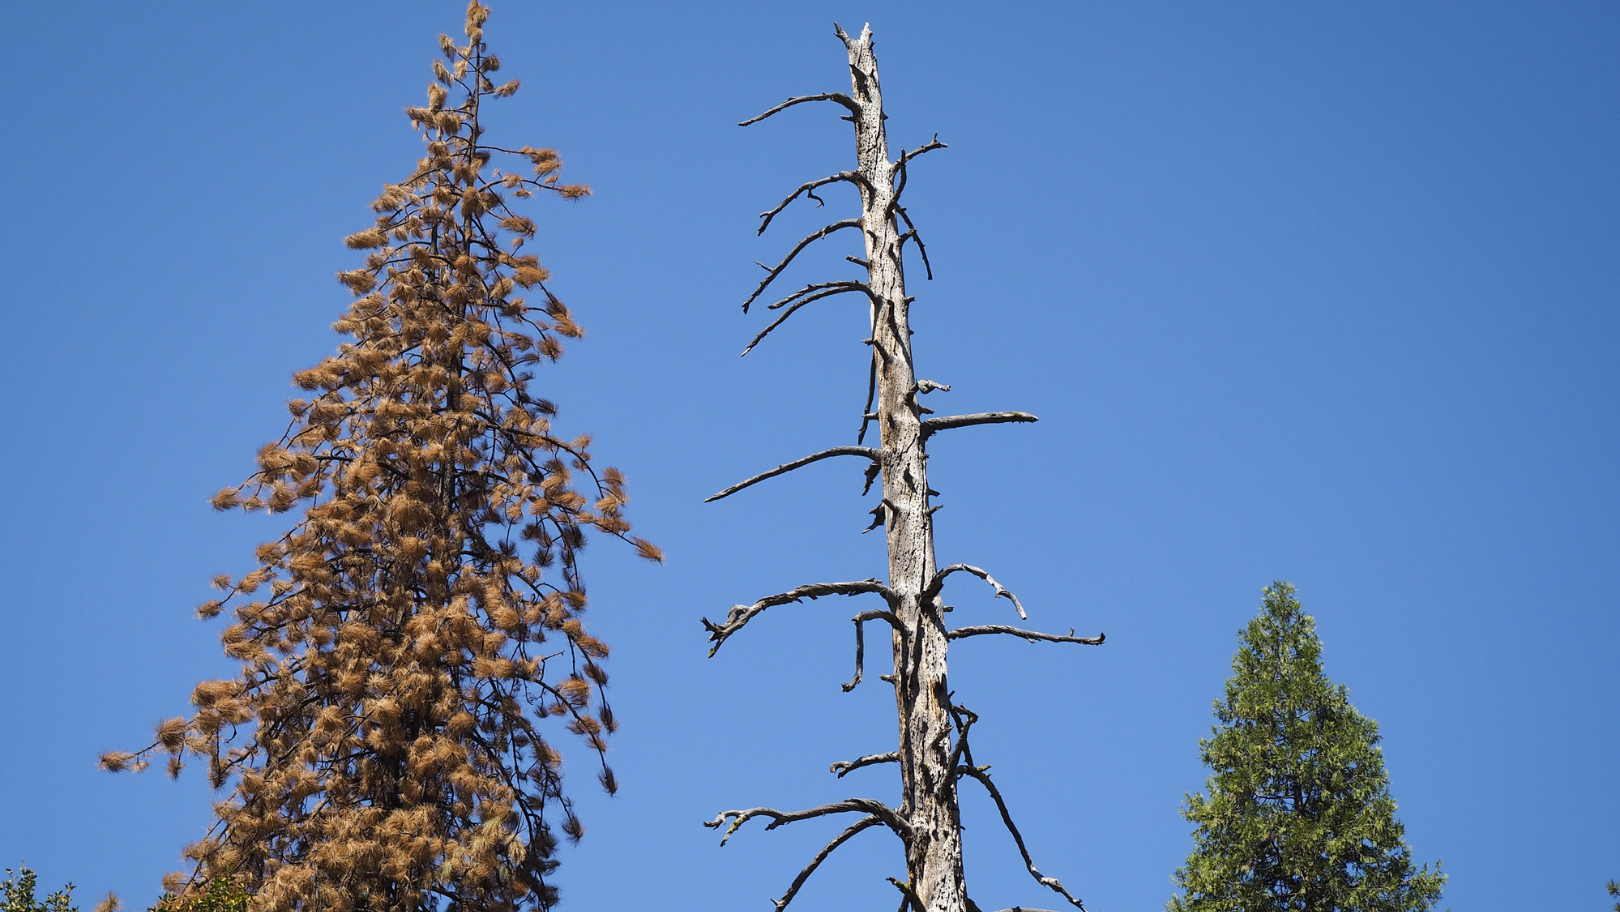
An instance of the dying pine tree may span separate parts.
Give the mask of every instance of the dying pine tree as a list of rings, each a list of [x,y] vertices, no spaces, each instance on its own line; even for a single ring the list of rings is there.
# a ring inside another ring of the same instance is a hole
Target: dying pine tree
[[[224,594],[197,609],[205,619],[232,607],[235,621],[222,633],[226,654],[243,665],[238,677],[201,682],[193,693],[194,714],[159,723],[154,745],[103,756],[107,769],[141,768],[163,753],[174,776],[188,756],[204,758],[213,787],[230,791],[206,837],[185,850],[195,869],[165,882],[182,899],[225,878],[252,890],[255,908],[398,911],[545,908],[554,903],[555,827],[576,840],[583,832],[564,790],[560,755],[545,720],[554,716],[595,754],[602,787],[615,791],[603,737],[617,727],[603,691],[607,650],[581,623],[588,602],[578,563],[588,527],[631,542],[647,559],[660,559],[656,547],[628,535],[621,473],[592,468],[588,437],[565,439],[554,432],[555,405],[531,391],[532,365],[555,360],[582,329],[547,287],[548,272],[524,246],[537,226],[511,206],[538,193],[576,200],[587,187],[561,183],[555,150],[496,146],[484,139],[485,106],[518,90],[517,80],[494,84],[499,62],[482,40],[488,9],[474,1],[467,9],[464,45],[442,36],[425,105],[405,109],[427,146],[414,170],[374,202],[375,225],[345,239],[348,247],[369,252],[362,267],[338,274],[357,299],[334,328],[350,337],[333,356],[294,377],[310,398],[290,401],[290,429],[259,452],[257,472],[215,496],[214,507],[301,513],[286,535],[259,546],[252,572],[214,581]]]
[[[726,839],[751,818],[769,818],[768,828],[833,814],[854,814],[860,817],[816,854],[774,905],[782,912],[825,858],[855,835],[873,826],[889,829],[905,847],[906,879],[888,878],[902,892],[901,912],[978,912],[965,887],[957,784],[970,779],[988,791],[1034,879],[1082,910],[1081,901],[1037,869],[987,768],[976,762],[968,738],[977,715],[955,701],[947,683],[947,648],[950,641],[985,635],[1010,635],[1034,641],[1099,645],[1104,638],[1047,634],[996,623],[949,628],[942,594],[949,576],[960,573],[982,578],[1024,618],[1021,602],[983,569],[964,563],[936,566],[931,518],[937,509],[927,476],[927,445],[933,434],[968,426],[1037,420],[1032,414],[1008,411],[933,418],[920,397],[950,386],[916,377],[902,255],[909,240],[930,273],[925,250],[902,201],[909,161],[945,145],[934,139],[891,159],[870,27],[856,39],[835,28],[847,51],[853,90],[795,97],[742,124],[748,126],[801,103],[830,101],[844,108],[855,132],[857,167],[806,183],[761,217],[760,233],[793,201],[829,184],[850,184],[859,192],[862,213],[816,230],[797,243],[742,304],[746,313],[808,246],[841,231],[859,231],[865,256],[847,258],[865,271],[866,278],[810,283],[767,306],[781,312],[748,346],[750,350],[800,308],[839,295],[857,295],[869,303],[869,391],[855,445],[832,447],[750,478],[709,498],[718,500],[757,483],[826,458],[851,455],[866,461],[866,491],[881,477],[881,501],[871,512],[886,534],[889,578],[806,585],[731,609],[723,622],[704,621],[715,650],[767,608],[824,596],[876,595],[884,606],[855,614],[855,672],[845,691],[860,684],[863,672],[865,623],[883,621],[891,631],[893,672],[881,677],[895,689],[899,732],[897,749],[832,764],[838,778],[860,767],[892,763],[898,766],[901,789],[897,808],[873,798],[853,798],[792,813],[763,807],[723,812],[706,825],[725,829]],[[876,422],[879,446],[863,446],[868,427]]]

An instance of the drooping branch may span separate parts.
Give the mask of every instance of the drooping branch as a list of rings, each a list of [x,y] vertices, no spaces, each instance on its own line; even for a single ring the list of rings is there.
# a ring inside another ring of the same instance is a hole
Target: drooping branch
[[[745,314],[751,305],[786,268],[804,248],[834,232],[848,228],[859,227],[862,223],[861,217],[841,220],[823,227],[801,239],[776,266],[767,268],[767,276],[743,303],[742,308]]]
[[[702,623],[710,633],[710,640],[714,643],[709,654],[712,658],[727,638],[742,628],[752,617],[771,607],[832,595],[880,594],[893,606],[897,601],[897,596],[891,589],[873,578],[861,581],[809,584],[801,586],[787,592],[769,596],[750,605],[735,605],[729,610],[726,620],[720,625],[703,618]]]
[[[776,309],[793,302],[784,312],[754,337],[740,355],[745,356],[761,341],[802,307],[817,300],[841,294],[861,292],[871,295],[870,289],[863,283],[852,281],[839,281],[808,285],[784,299],[770,305],[770,309]]]
[[[756,817],[768,817],[773,821],[764,828],[768,831],[785,824],[836,814],[856,812],[866,813],[878,819],[904,840],[911,839],[911,827],[895,810],[874,799],[851,798],[842,801],[794,812],[784,812],[765,807],[723,811],[712,820],[703,822],[706,827],[717,829],[723,826],[727,827],[721,841],[722,845],[747,821]]]
[[[923,592],[923,598],[930,599],[938,596],[948,576],[956,572],[967,572],[984,580],[996,590],[996,597],[1006,598],[1012,602],[1020,618],[1027,619],[1027,614],[1016,595],[996,581],[988,572],[978,567],[961,563],[953,563],[937,572]]]
[[[762,235],[774,218],[802,194],[816,200],[819,207],[823,203],[813,192],[816,188],[829,184],[842,181],[870,188],[870,185],[864,175],[857,171],[845,171],[803,184],[774,208],[760,215],[762,221],[756,233]]]
[[[859,614],[853,618],[856,632],[856,668],[854,676],[849,683],[842,685],[843,691],[847,693],[852,690],[862,681],[864,657],[864,625],[865,621],[881,619],[888,621],[894,630],[904,636],[906,632],[905,626],[893,612],[884,610],[872,610]]]
[[[965,775],[978,781],[983,785],[994,801],[999,811],[1004,824],[1012,836],[1031,875],[1037,882],[1061,895],[1074,906],[1084,912],[1084,907],[1082,901],[1070,895],[1057,879],[1042,875],[1036,867],[999,791],[994,785],[986,771],[988,767],[975,767],[968,764],[956,768],[955,772],[958,778]]]
[[[925,438],[938,431],[967,426],[1016,422],[1038,422],[1038,417],[1028,413],[1012,411],[1008,411],[930,418],[923,421],[921,433]]]
[[[873,344],[874,351],[869,362],[869,379],[868,392],[862,412],[862,419],[857,438],[857,443],[862,443],[870,421],[875,420],[875,414],[871,412],[876,390],[879,358],[877,345]],[[867,487],[868,491],[875,474],[868,476]],[[867,492],[863,490],[863,495]]]
[[[867,755],[852,761],[837,761],[830,766],[829,771],[841,778],[849,772],[862,767],[899,761],[899,751],[892,751],[882,754]]]
[[[903,208],[898,211],[908,227],[908,231],[900,236],[899,242],[903,250],[904,242],[908,239],[912,240],[916,245],[925,267],[925,274],[927,279],[932,280],[931,264],[926,251],[926,247],[918,231]]]
[[[850,826],[821,849],[805,868],[801,871],[781,898],[772,901],[777,911],[782,912],[795,896],[798,891],[824,860],[841,845],[860,832],[872,826],[882,823],[881,819],[875,815],[871,815]]]
[[[849,455],[866,457],[876,463],[880,458],[880,451],[875,448],[856,446],[842,446],[830,448],[782,465],[733,485],[705,499],[705,503],[719,500],[762,481],[778,476],[826,458]]]
[[[822,101],[833,101],[843,106],[857,116],[861,113],[861,107],[854,99],[843,93],[832,92],[789,98],[784,102],[750,119],[740,122],[739,126],[748,126],[768,118],[788,108],[802,103]]]
[[[947,639],[955,639],[988,634],[1006,634],[1020,637],[1031,642],[1042,641],[1060,643],[1074,643],[1088,645],[1101,645],[1105,639],[1105,634],[1100,633],[1094,637],[1086,637],[1074,636],[1072,628],[1070,635],[1056,635],[1022,629],[1004,625],[976,625],[946,631]]]

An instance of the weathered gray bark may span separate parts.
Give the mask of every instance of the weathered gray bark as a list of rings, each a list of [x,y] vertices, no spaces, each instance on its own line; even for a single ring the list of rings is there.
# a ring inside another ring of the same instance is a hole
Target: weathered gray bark
[[[868,459],[867,488],[880,474],[882,498],[872,526],[884,525],[890,579],[808,585],[731,610],[723,624],[704,621],[716,651],[727,638],[768,607],[830,595],[878,594],[888,606],[856,615],[857,671],[846,691],[861,683],[865,622],[883,620],[891,626],[893,674],[883,676],[895,689],[899,730],[897,751],[832,765],[838,776],[866,765],[897,762],[902,783],[901,806],[892,809],[870,799],[852,799],[791,814],[764,808],[724,812],[707,825],[727,826],[726,837],[753,816],[771,817],[769,828],[807,818],[854,812],[867,813],[821,851],[776,904],[780,912],[829,853],[861,830],[883,823],[905,843],[907,881],[890,878],[915,912],[977,912],[964,887],[957,783],[967,776],[989,789],[1035,880],[1080,906],[1056,880],[1039,874],[984,768],[974,767],[966,738],[975,715],[951,702],[947,679],[947,650],[950,639],[989,634],[1009,634],[1030,640],[1098,644],[1103,637],[1056,636],[995,624],[947,630],[941,591],[948,576],[960,571],[983,578],[1024,615],[1021,603],[984,570],[964,564],[936,568],[932,524],[934,492],[928,486],[926,445],[933,432],[970,425],[1036,421],[1034,416],[1014,411],[926,419],[920,395],[950,388],[915,376],[902,250],[908,240],[923,248],[901,202],[909,160],[943,146],[936,139],[890,160],[878,71],[869,27],[856,39],[837,29],[848,53],[852,92],[796,97],[747,122],[745,126],[803,102],[832,101],[847,109],[856,134],[857,168],[802,185],[776,208],[762,214],[761,232],[795,198],[840,181],[857,187],[863,209],[860,218],[838,221],[806,237],[774,268],[744,304],[745,312],[805,248],[839,230],[858,226],[863,234],[865,258],[848,258],[867,269],[866,282],[840,281],[810,284],[769,306],[785,311],[751,342],[748,351],[801,306],[836,294],[859,293],[867,297],[871,322],[871,392],[856,446],[833,447],[741,482],[709,498],[716,500],[771,477],[831,456],[854,455]],[[877,423],[880,447],[860,446],[871,420]]]

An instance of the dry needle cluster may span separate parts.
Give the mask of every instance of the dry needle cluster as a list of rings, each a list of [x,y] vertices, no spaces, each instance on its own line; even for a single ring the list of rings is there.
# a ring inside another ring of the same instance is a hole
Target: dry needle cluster
[[[616,469],[593,470],[586,436],[567,441],[553,434],[554,404],[529,392],[532,364],[556,359],[581,329],[546,287],[548,272],[523,248],[536,226],[508,206],[537,192],[580,198],[588,188],[560,183],[554,150],[494,147],[483,140],[482,107],[517,90],[518,82],[493,83],[499,63],[482,41],[487,8],[469,5],[463,46],[443,35],[426,106],[406,109],[427,147],[414,172],[375,201],[376,225],[347,238],[348,247],[369,252],[362,267],[338,276],[358,298],[334,328],[351,337],[335,355],[294,379],[311,397],[290,402],[293,420],[283,439],[260,450],[255,474],[214,497],[215,507],[303,513],[289,533],[257,549],[258,568],[240,578],[217,578],[223,597],[199,607],[204,618],[233,608],[224,650],[243,664],[240,676],[198,685],[193,716],[161,722],[151,747],[102,757],[107,769],[140,768],[163,752],[174,775],[188,755],[206,759],[213,785],[232,789],[207,837],[187,849],[197,865],[190,887],[234,877],[254,891],[256,908],[385,912],[440,908],[504,910],[553,904],[554,824],[571,838],[583,832],[562,789],[561,760],[541,721],[554,716],[599,756],[601,785],[616,789],[603,738],[617,726],[603,694],[605,645],[587,633],[581,618],[587,602],[578,564],[587,526],[631,542],[645,558],[660,559],[656,547],[627,535],[624,481]],[[170,889],[186,891],[186,878],[171,874]]]

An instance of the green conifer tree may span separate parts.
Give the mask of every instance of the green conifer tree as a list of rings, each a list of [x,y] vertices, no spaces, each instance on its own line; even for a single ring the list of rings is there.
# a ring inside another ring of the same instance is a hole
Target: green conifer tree
[[[1376,723],[1358,713],[1349,703],[1344,685],[1335,686],[1321,671],[1321,647],[1312,618],[1304,614],[1290,583],[1277,582],[1264,590],[1263,612],[1242,631],[1224,701],[1216,701],[1214,736],[1199,743],[1202,759],[1213,772],[1204,795],[1189,795],[1182,813],[1195,826],[1195,849],[1174,877],[1182,893],[1169,901],[1169,912],[1424,912],[1438,901],[1445,878],[1438,867],[1415,869],[1388,788]]]

